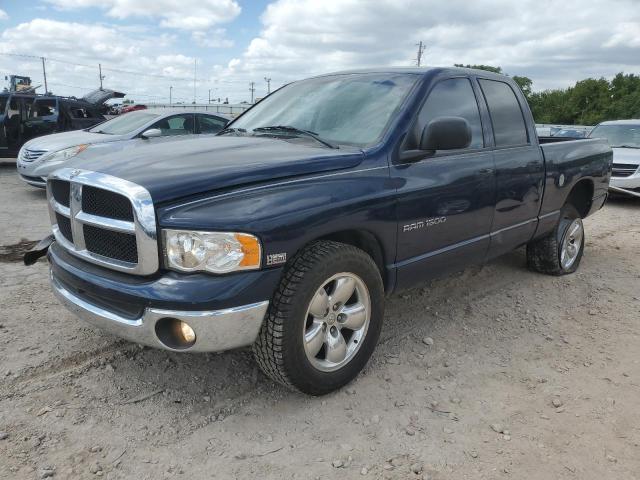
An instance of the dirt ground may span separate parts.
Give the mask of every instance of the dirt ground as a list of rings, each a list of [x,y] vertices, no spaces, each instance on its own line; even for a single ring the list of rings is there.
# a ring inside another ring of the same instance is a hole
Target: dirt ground
[[[492,263],[388,298],[382,340],[366,370],[346,389],[319,399],[290,392],[266,380],[254,365],[249,351],[202,355],[176,354],[132,345],[87,327],[58,304],[49,290],[45,260],[28,269],[15,260],[13,244],[47,235],[48,223],[44,193],[20,184],[11,165],[0,166],[0,337],[0,479],[86,479],[98,476],[110,479],[292,478],[487,479],[640,479],[640,201],[615,200],[586,222],[587,245],[580,272],[560,279],[527,272],[522,249]]]

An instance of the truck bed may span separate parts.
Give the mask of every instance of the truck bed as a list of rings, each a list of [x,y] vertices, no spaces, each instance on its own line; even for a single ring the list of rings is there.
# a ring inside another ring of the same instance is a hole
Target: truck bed
[[[603,139],[575,139],[559,137],[540,137],[539,142],[545,161],[545,189],[540,214],[541,216],[560,210],[566,199],[566,192],[570,191],[577,181],[585,178],[590,179],[593,183],[592,199],[603,197],[607,194],[613,155],[607,141]]]

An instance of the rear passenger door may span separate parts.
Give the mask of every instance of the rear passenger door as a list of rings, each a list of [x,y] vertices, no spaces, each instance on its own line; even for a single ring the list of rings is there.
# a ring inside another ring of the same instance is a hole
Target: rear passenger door
[[[523,97],[516,93],[508,83],[496,80],[478,79],[490,115],[496,174],[496,205],[491,234],[489,258],[503,254],[529,241],[535,232],[543,192],[544,170],[544,162],[541,151],[525,121],[524,112],[530,113]]]
[[[436,151],[415,162],[394,164],[391,168],[391,174],[398,185],[397,196],[398,229],[397,234],[397,287],[404,288],[423,280],[463,268],[470,263],[484,261],[489,244],[489,234],[495,207],[495,185],[493,153],[485,144],[485,137],[477,97],[470,79],[465,77],[441,79],[431,90],[423,104],[402,148],[407,151],[417,148],[418,140],[423,128],[432,120],[438,117],[454,116],[466,119],[471,127],[472,135],[471,146],[460,150]]]

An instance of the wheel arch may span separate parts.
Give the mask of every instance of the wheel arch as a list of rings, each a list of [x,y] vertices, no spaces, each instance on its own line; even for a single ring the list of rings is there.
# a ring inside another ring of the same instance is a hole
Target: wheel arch
[[[573,186],[566,199],[565,204],[570,204],[575,207],[582,218],[584,218],[590,213],[594,192],[594,184],[592,180],[588,179],[581,179]]]
[[[333,232],[326,234],[314,239],[313,241],[320,241],[325,240],[330,241],[334,241],[350,245],[360,249],[367,253],[371,257],[378,268],[386,291],[388,292],[392,287],[392,280],[386,267],[384,251],[380,239],[375,235],[369,231],[364,229],[348,229]]]

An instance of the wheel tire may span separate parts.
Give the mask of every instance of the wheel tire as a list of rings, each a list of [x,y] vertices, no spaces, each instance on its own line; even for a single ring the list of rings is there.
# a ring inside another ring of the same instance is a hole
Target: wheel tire
[[[384,311],[384,289],[378,268],[370,256],[356,247],[332,241],[318,241],[309,245],[296,255],[286,268],[279,286],[274,295],[258,337],[253,347],[254,356],[262,371],[270,378],[288,387],[312,395],[323,395],[338,389],[353,380],[364,367],[375,349],[381,330]],[[368,325],[347,363],[332,371],[323,371],[315,367],[306,352],[304,337],[310,317],[311,302],[328,280],[344,272],[358,277],[366,287],[370,302]]]
[[[561,209],[559,221],[553,231],[544,237],[533,241],[527,244],[526,255],[527,253],[527,265],[530,270],[551,275],[559,276],[575,272],[579,266],[584,251],[585,239],[581,217],[576,208],[572,204],[567,204]],[[574,249],[575,257],[569,265],[564,264],[561,260],[563,252],[563,248],[567,248],[565,241],[570,233],[570,227],[574,228],[576,224],[579,224],[581,233],[579,246]]]

